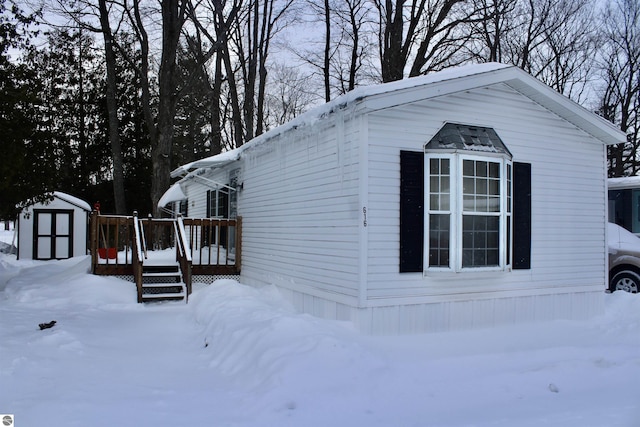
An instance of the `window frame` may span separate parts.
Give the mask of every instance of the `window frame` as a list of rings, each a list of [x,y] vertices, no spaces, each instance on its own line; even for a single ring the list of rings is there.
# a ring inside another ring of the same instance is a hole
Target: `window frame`
[[[425,162],[424,181],[425,203],[424,227],[425,233],[423,259],[423,272],[454,272],[503,271],[512,269],[513,233],[513,163],[510,156],[498,153],[480,153],[469,150],[444,150],[440,149],[430,150],[424,149]],[[499,164],[500,179],[499,190],[499,212],[483,212],[465,211],[463,187],[464,180],[463,173],[463,166],[465,160],[493,163]],[[463,266],[463,223],[465,214],[471,216],[493,216],[499,218],[499,231],[498,264],[487,266]],[[448,265],[430,265],[431,234],[430,221],[432,215],[444,215],[449,214],[449,231],[448,248],[449,260]],[[449,159],[449,210],[432,209],[431,200],[431,159]]]
[[[212,218],[225,219],[229,217],[229,201],[230,189],[223,187],[219,187],[209,191],[209,209],[207,213],[207,218]],[[219,215],[221,209],[227,209],[224,215]]]

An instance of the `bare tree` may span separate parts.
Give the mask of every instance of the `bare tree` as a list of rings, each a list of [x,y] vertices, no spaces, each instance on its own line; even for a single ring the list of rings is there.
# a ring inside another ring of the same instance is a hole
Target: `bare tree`
[[[104,41],[104,46],[106,70],[106,96],[109,130],[108,134],[111,148],[113,163],[113,180],[115,207],[117,214],[124,215],[127,211],[126,207],[124,183],[124,171],[122,151],[120,139],[117,98],[116,77],[116,55],[114,49],[114,41],[109,19],[109,13],[106,0],[99,0],[99,12],[100,26]]]
[[[277,63],[272,68],[272,76],[267,99],[267,131],[270,126],[274,127],[286,123],[305,111],[310,107],[316,98],[315,94],[306,89],[306,83],[308,76],[302,73],[298,67],[287,66],[281,63]]]
[[[264,111],[267,80],[267,61],[273,39],[288,24],[290,18],[294,18],[290,14],[294,4],[294,0],[251,0],[248,4],[237,27],[233,33],[233,42],[242,78],[244,94],[243,104],[245,139],[247,141],[264,132],[264,125],[265,115]]]
[[[467,58],[459,55],[471,38],[470,32],[463,30],[462,25],[481,19],[480,10],[471,0],[373,0],[378,13],[379,27],[379,50],[382,78],[384,82],[403,79],[408,65],[410,77],[435,71],[464,62]]]
[[[640,160],[638,151],[640,146],[640,4],[634,0],[617,0],[608,5],[605,15],[604,24],[605,43],[600,64],[602,72],[601,77],[605,84],[601,94],[600,114],[609,120],[617,124],[621,130],[627,134],[627,143],[609,147],[609,176],[622,176],[635,175],[640,172]]]
[[[477,51],[473,52],[474,47],[470,47],[472,51],[471,56],[487,62],[502,62],[504,45],[513,30],[511,16],[519,0],[475,0],[475,6],[479,12],[479,19],[471,24],[471,31],[477,42]]]
[[[363,68],[368,67],[374,47],[372,26],[374,22],[371,3],[365,0],[310,0],[306,25],[312,26],[320,22],[324,29],[321,42],[313,33],[311,37],[303,38],[303,42],[298,42],[289,45],[289,50],[304,64],[310,66],[314,75],[320,75],[322,80],[321,91],[324,95],[324,101],[328,102],[336,95],[340,95],[352,90],[364,80]]]
[[[186,17],[186,10],[187,0],[162,0],[162,51],[158,79],[159,92],[158,102],[157,125],[151,122],[147,125],[151,127],[156,126],[157,132],[157,140],[152,146],[152,166],[153,172],[151,194],[152,205],[156,211],[155,216],[160,216],[160,210],[158,206],[158,202],[164,193],[169,187],[170,181],[171,164],[175,115],[178,96],[176,77],[177,61],[177,51],[181,33]]]
[[[341,48],[338,52],[337,60],[333,61],[333,73],[340,94],[353,90],[361,78],[359,74],[361,69],[369,59],[368,52],[373,51],[373,44],[369,35],[366,31],[372,24],[371,4],[363,0],[344,0],[340,7],[336,7],[335,12],[337,19],[335,24],[340,32],[340,43],[338,44]],[[343,50],[345,59],[343,60]]]
[[[126,214],[126,206],[124,180],[124,165],[120,137],[120,126],[118,116],[116,62],[115,32],[111,28],[110,18],[111,14],[117,15],[117,19],[121,21],[124,13],[117,3],[105,0],[99,0],[97,6],[90,2],[81,1],[71,2],[60,0],[52,10],[55,13],[60,14],[72,20],[78,28],[101,34],[103,38],[106,70],[106,97],[108,121],[108,133],[111,150],[113,166],[113,189],[116,214]]]
[[[212,94],[211,109],[212,144],[221,148],[228,144],[231,148],[241,146],[244,142],[243,119],[235,67],[232,61],[232,53],[230,49],[230,35],[239,24],[239,15],[243,4],[241,0],[233,0],[229,3],[225,0],[206,0],[199,4],[199,9],[190,8],[189,13],[196,30],[212,45],[210,54],[214,57],[213,66]],[[229,129],[224,127],[225,117],[231,125]],[[224,89],[223,85],[226,85],[227,93],[226,100],[223,95]],[[228,108],[231,113],[226,113]],[[226,145],[223,139],[227,140]],[[226,137],[222,137],[226,133]]]
[[[598,36],[591,24],[598,16],[593,12],[595,4],[592,0],[576,0],[568,2],[559,2],[555,5],[560,8],[555,12],[564,17],[561,24],[555,28],[546,29],[544,36],[546,41],[542,52],[539,56],[540,62],[537,66],[536,77],[555,89],[578,102],[586,101],[583,96],[594,71],[593,62],[598,46]]]

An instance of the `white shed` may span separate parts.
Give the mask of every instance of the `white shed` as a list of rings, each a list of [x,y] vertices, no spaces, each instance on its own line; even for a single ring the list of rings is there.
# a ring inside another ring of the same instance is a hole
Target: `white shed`
[[[73,196],[60,192],[53,192],[49,201],[31,204],[25,207],[19,215],[18,222],[18,259],[32,259],[39,260],[64,259],[87,254],[87,240],[88,220],[91,209],[87,203]]]
[[[610,124],[519,69],[499,64],[480,64],[371,87],[357,89],[260,136],[235,150],[185,165],[172,172],[187,199],[189,217],[239,216],[243,217],[241,282],[252,285],[276,284],[299,310],[326,318],[351,321],[364,332],[379,334],[410,333],[470,328],[529,321],[586,318],[601,312],[607,279],[606,220],[606,145],[623,142],[626,136]]]

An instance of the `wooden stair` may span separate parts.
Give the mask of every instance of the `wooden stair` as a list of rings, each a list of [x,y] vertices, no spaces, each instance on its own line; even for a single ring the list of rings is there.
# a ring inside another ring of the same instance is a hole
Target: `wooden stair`
[[[169,265],[143,265],[142,278],[142,302],[175,301],[184,300],[187,292],[186,287],[183,281],[179,265],[178,263]]]

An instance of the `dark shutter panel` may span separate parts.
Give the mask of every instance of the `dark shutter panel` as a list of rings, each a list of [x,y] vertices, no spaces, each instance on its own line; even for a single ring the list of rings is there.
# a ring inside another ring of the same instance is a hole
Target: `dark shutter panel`
[[[211,217],[211,191],[209,190],[207,190],[206,195],[206,212],[205,214],[207,218]]]
[[[531,233],[532,229],[531,224],[531,164],[514,162],[513,167],[514,176],[513,179],[513,269],[531,269]]]
[[[424,231],[424,152],[419,152],[400,151],[400,170],[401,174],[400,191],[400,272],[423,272]]]

